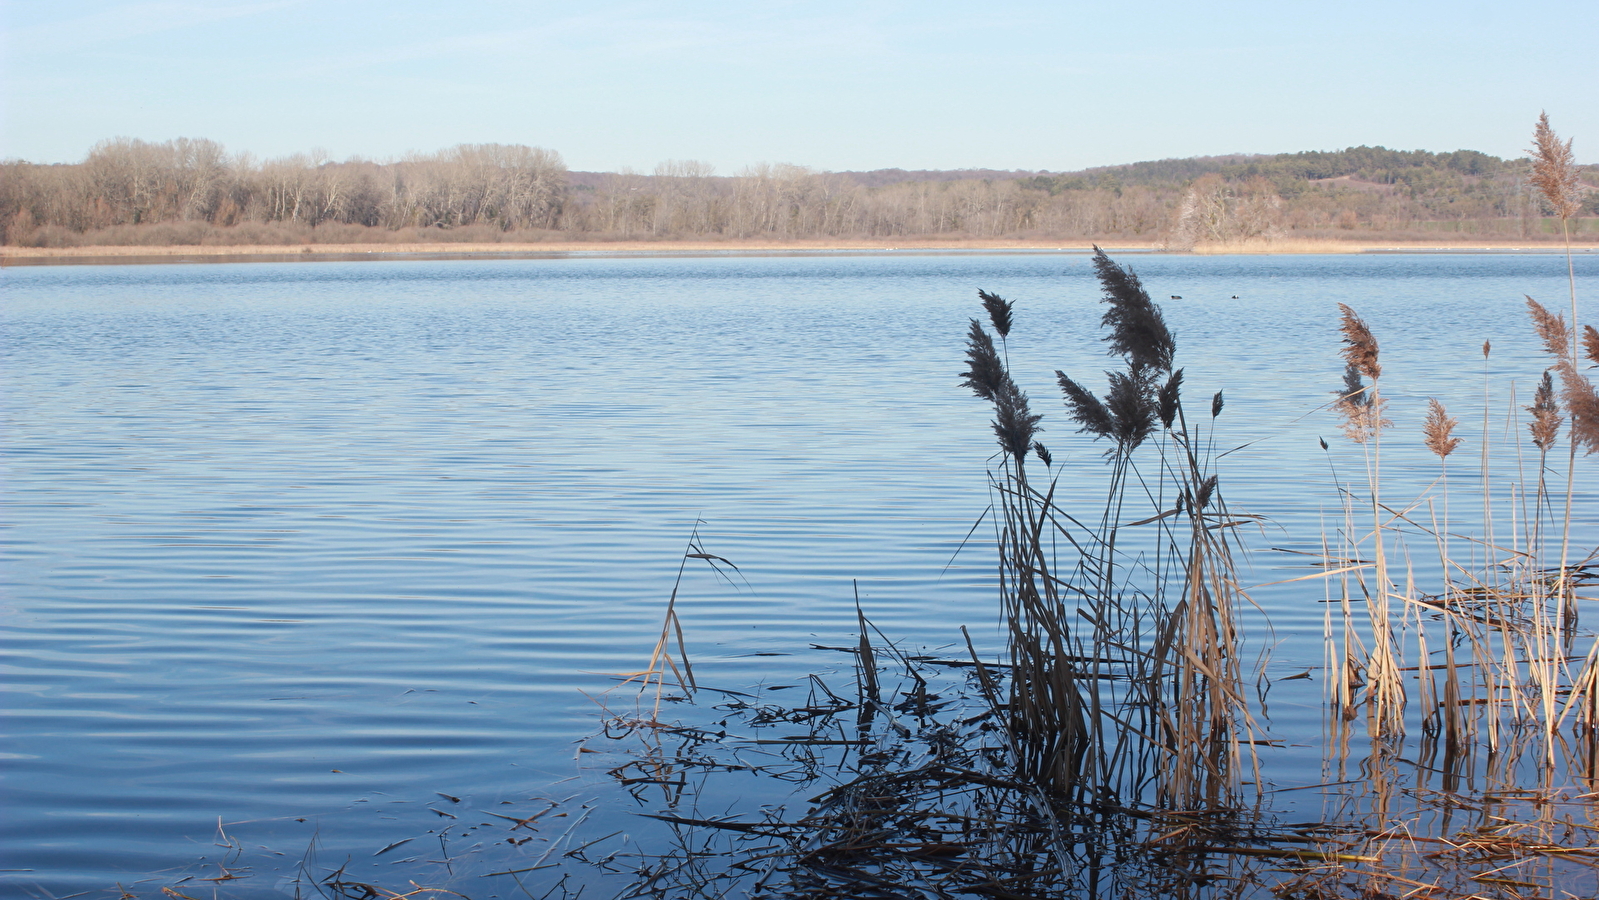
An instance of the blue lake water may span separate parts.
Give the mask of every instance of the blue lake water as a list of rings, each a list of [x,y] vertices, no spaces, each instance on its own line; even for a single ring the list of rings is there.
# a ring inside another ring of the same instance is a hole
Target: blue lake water
[[[1017,302],[1009,357],[1043,420],[1067,502],[1095,503],[1101,451],[1064,420],[1053,370],[1093,383],[1105,367],[1097,286],[1085,254],[860,255],[7,268],[3,273],[5,791],[0,894],[32,897],[103,896],[119,882],[145,897],[183,876],[217,875],[217,824],[253,854],[248,878],[222,884],[228,897],[280,896],[314,836],[319,858],[398,883],[435,863],[386,844],[436,834],[444,811],[522,811],[580,795],[606,817],[605,774],[581,763],[576,742],[597,728],[596,696],[647,661],[689,535],[740,567],[731,582],[689,569],[679,606],[700,680],[731,688],[784,684],[836,663],[806,648],[852,640],[856,581],[864,609],[884,632],[914,645],[953,646],[963,624],[992,645],[997,635],[985,540],[956,551],[988,503],[989,411],[959,385],[965,331],[981,287]],[[1338,507],[1331,465],[1347,477],[1362,465],[1323,406],[1341,376],[1336,303],[1356,307],[1383,343],[1384,378],[1395,422],[1384,465],[1395,484],[1418,494],[1438,472],[1419,444],[1426,397],[1437,396],[1467,423],[1481,422],[1484,369],[1494,384],[1494,439],[1520,438],[1504,421],[1512,381],[1523,404],[1545,365],[1527,323],[1523,294],[1566,310],[1565,260],[1548,254],[1244,257],[1128,255],[1175,330],[1192,404],[1226,390],[1217,448],[1246,446],[1222,460],[1222,486],[1233,508],[1269,517],[1269,525],[1244,537],[1257,584],[1304,574],[1278,547],[1319,549],[1324,514]],[[1278,676],[1320,664],[1321,586],[1262,588]],[[1317,743],[1319,685],[1301,680],[1274,695],[1272,728],[1303,749]],[[520,858],[470,812],[447,839],[481,846],[479,875]],[[1577,546],[1599,543],[1591,468],[1578,476]],[[1579,295],[1597,296],[1599,255],[1578,257]],[[472,896],[509,896],[516,886],[485,881]],[[1288,747],[1277,762],[1286,777],[1305,757]]]

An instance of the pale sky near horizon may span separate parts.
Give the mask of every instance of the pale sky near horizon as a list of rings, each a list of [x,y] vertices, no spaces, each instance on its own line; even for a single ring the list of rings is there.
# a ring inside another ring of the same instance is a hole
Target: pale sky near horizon
[[[102,138],[206,137],[262,159],[322,148],[332,157],[385,159],[465,143],[521,143],[557,150],[573,170],[651,170],[664,159],[703,159],[725,175],[758,162],[789,162],[827,170],[995,168],[1058,171],[1160,158],[1333,149],[1363,144],[1437,151],[1472,149],[1507,157],[1523,153],[1540,109],[1586,164],[1599,159],[1599,1],[1504,2],[1399,0],[1309,4],[1272,0],[1150,1],[1142,4],[861,0],[552,3],[539,0],[2,0],[3,82],[0,92],[0,158],[75,163]]]

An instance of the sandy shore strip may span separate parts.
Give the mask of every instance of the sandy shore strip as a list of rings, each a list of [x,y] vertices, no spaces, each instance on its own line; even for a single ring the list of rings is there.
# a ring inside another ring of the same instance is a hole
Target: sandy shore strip
[[[1077,240],[1035,241],[968,239],[860,240],[808,241],[735,240],[719,241],[585,241],[522,243],[454,243],[448,242],[361,244],[94,246],[60,248],[0,247],[0,265],[125,263],[152,262],[308,261],[418,258],[483,259],[556,257],[571,254],[646,256],[659,255],[782,254],[882,252],[1091,252],[1091,242]],[[1107,240],[1101,243],[1107,251],[1180,252],[1202,255],[1255,254],[1328,254],[1390,252],[1562,252],[1565,245],[1547,241],[1482,240],[1424,241],[1309,240],[1293,239],[1198,245],[1191,250],[1175,251],[1153,241]],[[1572,244],[1579,253],[1599,252],[1599,242],[1587,241]]]

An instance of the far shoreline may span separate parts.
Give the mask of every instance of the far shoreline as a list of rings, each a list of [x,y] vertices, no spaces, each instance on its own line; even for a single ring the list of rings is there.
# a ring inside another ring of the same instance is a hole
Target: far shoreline
[[[686,240],[553,241],[520,243],[481,243],[447,242],[271,245],[129,245],[46,248],[0,246],[0,266],[329,261],[524,259],[587,257],[743,256],[908,253],[1091,253],[1094,245],[1087,240],[903,239],[787,241],[757,240],[694,241]],[[1286,238],[1277,240],[1198,245],[1191,249],[1172,249],[1154,241],[1106,240],[1099,243],[1108,251],[1184,255],[1297,255],[1389,253],[1563,253],[1565,244],[1546,240],[1342,240]],[[1599,241],[1573,242],[1573,252],[1599,253]]]

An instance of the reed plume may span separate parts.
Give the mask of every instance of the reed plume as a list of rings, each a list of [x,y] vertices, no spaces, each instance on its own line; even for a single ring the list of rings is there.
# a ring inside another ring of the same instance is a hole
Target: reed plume
[[[1157,396],[1157,402],[1158,414],[1164,428],[1168,429],[1172,427],[1179,411],[1181,387],[1183,379],[1183,370],[1177,368],[1171,375],[1160,389]]]
[[[971,388],[977,396],[994,404],[996,414],[992,426],[1000,445],[1021,465],[1032,447],[1042,415],[1031,414],[1027,395],[1017,387],[996,350],[992,339],[976,319],[970,319],[967,347],[967,368],[961,385]],[[1009,305],[1005,303],[1003,322],[1005,329],[1009,329]]]
[[[1347,305],[1338,303],[1342,316],[1340,328],[1345,346],[1340,352],[1349,367],[1361,376],[1374,380],[1380,378],[1379,351],[1378,343],[1366,323]]]
[[[1435,399],[1429,399],[1429,412],[1424,424],[1424,442],[1426,447],[1441,459],[1446,458],[1463,443],[1463,439],[1452,436],[1452,432],[1458,424],[1457,420],[1447,415],[1444,406]]]
[[[1593,325],[1586,325],[1583,331],[1583,355],[1595,365],[1599,365],[1599,332]]]
[[[1162,310],[1151,299],[1134,272],[1115,263],[1099,247],[1095,246],[1094,266],[1104,292],[1103,301],[1110,306],[1102,318],[1102,325],[1109,329],[1103,340],[1110,345],[1107,354],[1126,357],[1135,375],[1170,371],[1175,351],[1175,341],[1164,321]]]
[[[996,414],[992,426],[1000,445],[1014,458],[1020,468],[1033,445],[1035,436],[1041,429],[1037,426],[1043,415],[1030,413],[1027,396],[1007,376],[1003,386],[993,400]]]
[[[1571,140],[1561,142],[1550,127],[1547,112],[1541,113],[1535,129],[1534,142],[1529,151],[1533,167],[1532,183],[1544,197],[1556,216],[1564,220],[1576,215],[1580,208],[1581,198]]]
[[[1052,453],[1040,442],[1035,441],[1032,449],[1037,458],[1045,464],[1046,468],[1052,467]]]
[[[1106,454],[1127,453],[1141,445],[1154,430],[1157,419],[1169,429],[1179,414],[1181,375],[1172,371],[1176,343],[1161,313],[1133,272],[1116,264],[1096,245],[1094,263],[1103,291],[1102,301],[1110,307],[1102,318],[1109,355],[1121,355],[1128,366],[1126,372],[1107,372],[1109,387],[1103,400],[1061,371],[1055,372],[1072,419],[1080,425],[1080,431],[1116,441]],[[1159,376],[1167,375],[1163,385]]]
[[[1529,296],[1524,295],[1535,330],[1543,344],[1545,351],[1552,356],[1562,360],[1569,358],[1572,343],[1571,336],[1563,315],[1553,313]]]
[[[1379,397],[1375,389],[1375,384],[1368,386],[1363,383],[1359,369],[1352,363],[1345,367],[1343,388],[1333,392],[1339,399],[1332,404],[1342,419],[1341,430],[1354,443],[1363,444],[1375,437],[1382,428],[1392,426],[1392,422],[1383,416],[1387,401]]]
[[[1591,382],[1579,375],[1572,369],[1570,376],[1562,369],[1562,396],[1567,405],[1573,442],[1576,448],[1585,448],[1585,454],[1599,453],[1599,393]]]
[[[1007,339],[1012,326],[1012,318],[1013,304],[994,294],[979,289],[978,294],[995,330],[1003,339]]]
[[[1090,391],[1057,369],[1056,376],[1065,397],[1071,419],[1080,425],[1079,433],[1087,433],[1099,437],[1109,437],[1115,435],[1116,427],[1113,418],[1103,403]]]
[[[1557,440],[1560,427],[1563,422],[1555,395],[1551,373],[1546,369],[1539,387],[1536,391],[1533,405],[1524,408],[1532,415],[1533,420],[1529,425],[1535,447],[1546,453]]]
[[[1137,448],[1155,430],[1156,408],[1149,395],[1148,385],[1133,372],[1112,372],[1107,374],[1110,384],[1104,403],[1114,422],[1114,435],[1120,452],[1129,452]]]
[[[1333,408],[1343,417],[1342,430],[1352,442],[1363,444],[1375,437],[1381,429],[1393,424],[1382,415],[1387,404],[1378,394],[1376,382],[1381,373],[1378,342],[1364,321],[1347,305],[1338,303],[1341,314],[1340,330],[1344,345],[1340,352],[1346,362],[1343,387],[1334,393],[1339,397]],[[1371,379],[1372,385],[1364,385],[1363,378]]]
[[[970,320],[967,344],[967,360],[968,368],[960,384],[971,389],[981,399],[995,401],[1008,375],[991,338],[975,318]]]
[[[1575,334],[1567,326],[1564,316],[1553,313],[1528,296],[1526,301],[1535,329],[1547,352],[1556,360],[1553,370],[1561,378],[1560,396],[1569,417],[1573,450],[1583,449],[1588,455],[1599,451],[1599,392],[1588,378],[1578,369],[1575,349],[1577,345]],[[1599,358],[1599,336],[1591,325],[1583,329],[1583,353],[1590,358]]]

